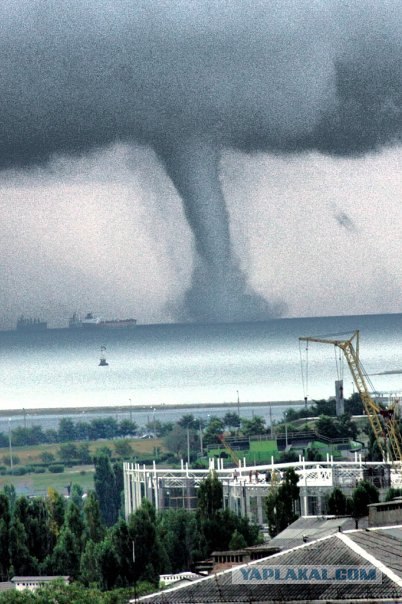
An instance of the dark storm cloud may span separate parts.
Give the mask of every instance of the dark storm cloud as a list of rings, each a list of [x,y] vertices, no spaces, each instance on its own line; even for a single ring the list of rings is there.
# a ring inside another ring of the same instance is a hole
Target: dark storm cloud
[[[193,286],[188,295],[185,310],[189,317],[204,320],[263,317],[275,311],[269,304],[247,290],[246,280],[231,249],[228,215],[219,181],[219,150],[225,146],[247,151],[298,152],[313,149],[335,154],[358,154],[400,141],[402,122],[402,9],[399,1],[311,1],[205,0],[193,3],[186,0],[103,0],[83,2],[79,0],[4,0],[0,6],[0,168],[26,166],[47,160],[54,154],[79,154],[117,140],[149,144],[156,150],[183,200],[186,217],[192,229],[198,254]]]

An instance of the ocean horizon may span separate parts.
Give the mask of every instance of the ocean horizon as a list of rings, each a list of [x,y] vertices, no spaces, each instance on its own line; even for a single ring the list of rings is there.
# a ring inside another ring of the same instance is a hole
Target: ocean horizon
[[[49,329],[37,332],[19,331],[0,332],[0,410],[100,407],[136,407],[234,405],[241,403],[277,403],[327,398],[334,394],[334,381],[343,375],[345,398],[353,394],[354,386],[349,369],[333,346],[311,343],[308,347],[308,372],[306,372],[306,345],[298,343],[301,336],[329,337],[335,333],[349,338],[356,329],[360,330],[360,359],[379,393],[391,394],[402,392],[402,314],[276,319],[253,323],[193,324],[166,324],[138,325],[133,329],[98,330],[68,329]],[[100,350],[104,345],[108,366],[99,367]]]

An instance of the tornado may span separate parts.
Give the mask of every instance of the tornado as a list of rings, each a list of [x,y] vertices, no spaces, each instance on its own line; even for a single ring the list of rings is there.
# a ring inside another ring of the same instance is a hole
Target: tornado
[[[195,251],[194,268],[192,282],[179,313],[186,320],[201,322],[222,322],[262,320],[277,315],[281,310],[271,305],[248,286],[246,278],[240,268],[238,258],[234,255],[230,232],[229,215],[219,179],[219,164],[220,154],[216,144],[200,136],[157,148],[158,153],[183,202],[184,214],[193,234]]]
[[[200,0],[192,3],[182,0],[86,0],[47,1],[41,0],[4,0],[0,6],[1,31],[0,82],[0,169],[25,170],[38,165],[44,169],[55,156],[80,156],[116,143],[143,145],[154,149],[182,200],[184,213],[194,240],[193,277],[175,318],[180,321],[224,321],[257,320],[278,316],[286,305],[263,299],[250,285],[246,269],[234,252],[230,229],[230,217],[220,184],[219,161],[222,150],[234,150],[246,153],[302,154],[312,151],[330,155],[353,156],[378,152],[385,147],[402,143],[402,7],[399,0],[377,2],[332,0],[270,0]]]

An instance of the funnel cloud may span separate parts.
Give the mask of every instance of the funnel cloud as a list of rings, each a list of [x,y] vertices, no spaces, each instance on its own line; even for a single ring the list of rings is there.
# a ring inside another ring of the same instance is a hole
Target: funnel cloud
[[[83,4],[80,0],[6,0],[0,5],[1,35],[0,169],[18,169],[46,163],[56,155],[81,155],[114,142],[142,144],[153,147],[181,197],[187,222],[193,234],[195,259],[192,283],[178,312],[178,319],[206,321],[258,320],[279,314],[283,306],[275,301],[268,302],[251,289],[231,243],[230,218],[219,180],[219,164],[221,149],[230,148],[252,153],[294,154],[313,151],[342,156],[356,156],[402,142],[402,7],[399,1],[370,2],[366,0],[295,2],[283,0],[203,0],[199,2],[150,0],[89,0]]]

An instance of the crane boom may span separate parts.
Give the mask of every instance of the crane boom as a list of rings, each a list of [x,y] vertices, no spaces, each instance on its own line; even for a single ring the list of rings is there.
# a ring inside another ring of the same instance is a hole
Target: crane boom
[[[402,450],[399,431],[393,408],[389,409],[383,409],[375,402],[371,396],[367,385],[366,376],[359,359],[359,330],[356,330],[349,339],[330,339],[318,337],[300,337],[299,341],[315,342],[334,345],[342,350],[345,356],[355,384],[360,396],[378,446],[384,460],[386,460],[388,452],[393,460],[402,461]],[[353,340],[355,340],[355,348],[353,345]]]
[[[229,444],[227,443],[223,434],[221,434],[218,438],[229,453],[232,460],[236,466],[240,466],[240,461],[238,457],[235,452]]]

